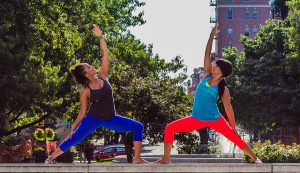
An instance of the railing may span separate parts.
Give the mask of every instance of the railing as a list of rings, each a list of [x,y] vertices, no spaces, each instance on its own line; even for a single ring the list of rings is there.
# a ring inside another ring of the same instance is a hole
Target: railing
[[[215,17],[210,17],[210,23],[216,23],[217,21]]]
[[[217,6],[217,0],[210,0],[210,6]]]

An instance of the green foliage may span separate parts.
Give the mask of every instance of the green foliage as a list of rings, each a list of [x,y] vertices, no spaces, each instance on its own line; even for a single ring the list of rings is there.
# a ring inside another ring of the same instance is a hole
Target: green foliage
[[[45,149],[41,147],[38,147],[33,150],[35,151],[45,151]]]
[[[274,0],[273,6],[277,9],[280,9],[282,19],[285,19],[287,17],[288,13],[288,8],[286,4],[288,1],[292,1],[290,0]]]
[[[36,148],[33,152],[33,156],[35,164],[36,163],[44,163],[45,159],[46,161],[47,155],[45,149],[41,147]]]
[[[176,134],[177,143],[176,144],[178,148],[177,149],[179,154],[194,154],[198,153],[199,138],[196,134],[192,133],[178,133],[180,134]]]
[[[71,121],[75,119],[79,110],[79,94],[82,86],[75,85],[69,72],[69,68],[79,62],[86,62],[99,67],[100,56],[98,42],[91,34],[92,24],[96,23],[102,27],[107,37],[107,43],[109,48],[110,66],[109,79],[113,88],[117,113],[124,116],[140,121],[145,125],[145,137],[153,143],[163,140],[163,129],[167,123],[186,115],[191,111],[189,107],[193,99],[185,94],[184,81],[187,77],[186,69],[180,56],[176,57],[170,62],[166,62],[157,55],[152,54],[152,45],[145,45],[128,31],[128,27],[144,24],[143,12],[136,13],[135,9],[145,4],[137,0],[122,1],[118,0],[101,0],[97,1],[87,0],[79,1],[75,0],[65,1],[56,0],[30,1],[20,0],[18,1],[3,1],[0,6],[0,53],[1,57],[0,62],[0,92],[1,96],[0,101],[0,137],[14,133],[32,125],[46,118],[61,118]],[[100,130],[94,134],[100,137],[108,131]]]
[[[285,145],[280,142],[274,144],[270,143],[272,142],[268,140],[262,143],[258,142],[253,143],[253,150],[254,154],[258,157],[265,163],[299,163],[300,161],[300,146],[299,144]],[[244,154],[243,161],[248,163],[252,163],[253,161],[249,156],[245,155]]]
[[[66,75],[61,73],[60,65],[55,65],[50,61],[44,58],[47,53],[48,47],[47,39],[45,37],[35,25],[35,17],[39,14],[34,14],[30,11],[31,5],[29,1],[3,1],[0,6],[1,10],[1,21],[0,28],[1,32],[0,39],[1,70],[0,77],[0,88],[2,96],[0,100],[0,113],[1,119],[0,136],[11,134],[27,126],[43,119],[56,111],[62,102],[62,99],[58,93],[62,84],[65,79]],[[47,27],[46,23],[43,27]]]
[[[1,139],[0,142],[1,143],[8,146],[15,146],[21,143],[23,139],[18,136],[14,136],[10,135],[12,136],[6,136]]]
[[[56,136],[56,132],[51,128],[46,128],[45,130],[40,128],[38,128],[34,131],[33,135],[35,139],[36,140],[40,142],[46,141],[50,141],[54,140],[55,136]]]
[[[35,139],[36,140],[40,142],[46,141],[45,140],[45,133],[43,129],[39,128],[37,128],[33,134],[33,135]]]
[[[7,135],[13,133],[36,123],[47,117],[61,116],[74,101],[73,97],[73,93],[70,86],[73,84],[70,76],[68,72],[69,67],[77,61],[86,60],[90,57],[96,57],[96,47],[88,46],[83,45],[95,44],[90,31],[93,23],[97,23],[104,27],[105,32],[113,36],[125,31],[128,27],[143,24],[142,13],[137,14],[137,16],[132,14],[133,11],[144,4],[136,0],[124,1],[93,1],[89,0],[81,1],[73,0],[64,2],[56,0],[32,1],[3,1],[0,6],[0,52],[1,58],[0,87],[2,96],[0,100],[0,136]]]
[[[300,119],[298,115],[300,114],[300,77],[300,61],[299,57],[300,47],[300,28],[299,23],[300,1],[293,0],[287,4],[290,9],[288,17],[284,21],[276,20],[268,20],[265,25],[260,27],[260,30],[255,37],[251,38],[245,37],[241,37],[241,41],[244,45],[244,50],[239,54],[236,49],[224,49],[225,58],[233,62],[234,68],[234,74],[230,77],[228,81],[236,117],[248,129],[253,129],[262,133],[273,130],[279,126],[296,126],[300,124]]]
[[[47,141],[51,141],[55,139],[56,133],[52,128],[46,128],[45,133],[46,142]]]
[[[208,146],[208,152],[211,154],[219,154],[220,156],[221,152],[221,146],[219,145],[210,145],[212,146]]]

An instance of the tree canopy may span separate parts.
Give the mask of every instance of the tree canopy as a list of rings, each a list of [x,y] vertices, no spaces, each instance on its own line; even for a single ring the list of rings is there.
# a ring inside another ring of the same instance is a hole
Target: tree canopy
[[[266,131],[271,130],[277,127],[285,127],[283,126],[295,127],[300,124],[300,104],[299,100],[300,96],[300,87],[299,83],[300,71],[299,47],[300,35],[299,19],[298,15],[300,10],[300,1],[293,0],[287,3],[289,10],[288,16],[284,21],[273,19],[267,21],[265,25],[260,27],[260,30],[255,37],[249,38],[245,36],[241,37],[241,41],[244,45],[244,50],[239,53],[235,48],[224,50],[225,57],[233,62],[234,66],[234,73],[229,79],[230,86],[234,104],[234,109],[236,113],[237,119],[250,129],[254,129],[262,131]]]
[[[143,12],[136,14],[135,9],[145,4],[137,0],[100,0],[96,1],[86,0],[81,1],[73,0],[68,1],[50,0],[35,1],[29,0],[19,0],[15,1],[3,0],[0,6],[0,62],[0,91],[2,96],[0,100],[0,137],[10,135],[47,118],[74,119],[79,111],[79,94],[81,87],[75,84],[69,72],[69,68],[79,62],[86,62],[99,67],[101,60],[101,55],[97,41],[92,35],[91,31],[93,23],[97,23],[105,33],[110,55],[110,67],[109,79],[112,84],[115,98],[117,113],[140,121],[145,124],[145,135],[150,141],[155,142],[162,139],[162,132],[166,123],[190,112],[191,98],[185,94],[184,81],[187,77],[186,68],[180,56],[176,57],[170,62],[166,62],[158,55],[154,55],[152,51],[152,45],[146,45],[132,35],[128,29],[130,27],[144,24]]]

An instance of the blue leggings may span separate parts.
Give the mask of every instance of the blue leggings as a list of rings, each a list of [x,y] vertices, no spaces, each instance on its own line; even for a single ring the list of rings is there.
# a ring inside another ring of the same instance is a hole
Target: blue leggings
[[[62,151],[66,152],[70,147],[75,145],[82,141],[83,140],[90,134],[97,129],[101,127],[104,127],[110,130],[114,130],[118,132],[122,132],[133,131],[134,133],[134,141],[142,141],[143,139],[143,132],[144,128],[142,123],[136,121],[128,118],[117,115],[112,118],[108,120],[103,120],[99,119],[87,114],[83,119],[82,121],[73,134],[71,138],[64,141],[59,145],[59,147]]]

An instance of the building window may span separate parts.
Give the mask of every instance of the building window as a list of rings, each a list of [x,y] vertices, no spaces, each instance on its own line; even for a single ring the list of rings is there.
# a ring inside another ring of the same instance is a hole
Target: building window
[[[248,37],[250,36],[249,26],[248,28],[247,26],[244,30],[244,35]]]
[[[253,11],[253,19],[256,20],[258,19],[258,12],[257,11]]]
[[[233,17],[233,11],[232,10],[228,10],[227,15],[227,19],[232,19]]]
[[[258,30],[257,26],[256,28],[255,26],[253,29],[253,36],[255,36],[257,34]]]
[[[250,12],[249,11],[245,11],[244,14],[244,19],[246,20],[250,19]]]
[[[232,37],[232,33],[233,31],[232,27],[229,27],[227,30],[228,37]]]

